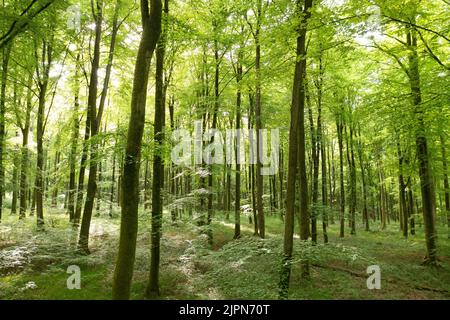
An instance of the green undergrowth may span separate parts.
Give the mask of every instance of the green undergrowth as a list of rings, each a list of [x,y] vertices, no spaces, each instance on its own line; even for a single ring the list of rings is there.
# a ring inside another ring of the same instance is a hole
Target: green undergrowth
[[[385,230],[380,230],[376,224],[371,227],[375,231],[365,232],[360,224],[357,236],[346,235],[343,239],[338,237],[338,225],[330,225],[328,230],[330,241],[324,245],[319,231],[319,244],[303,243],[295,239],[289,295],[289,299],[449,299],[450,281],[450,243],[446,238],[438,238],[440,265],[436,267],[423,266],[421,262],[425,251],[423,232],[419,227],[416,235],[404,240],[396,225],[392,224]],[[180,217],[174,225],[169,219],[170,214],[166,213],[161,244],[161,270],[160,275],[161,299],[277,299],[279,278],[282,258],[283,224],[279,216],[268,216],[266,220],[267,238],[262,240],[254,236],[253,226],[246,217],[242,218],[242,237],[233,241],[234,225],[232,221],[227,221],[224,214],[217,213],[211,227],[213,242],[209,241],[205,227],[197,225],[188,215]],[[52,210],[47,213],[48,220],[44,231],[39,231],[34,227],[35,221],[30,217],[18,223],[17,217],[7,217],[2,224],[0,243],[0,299],[110,299],[118,239],[119,219],[111,219],[106,215],[94,217],[91,230],[91,254],[87,256],[76,253],[76,233],[67,221],[67,216]],[[148,279],[150,255],[150,215],[146,212],[141,212],[131,299],[143,299]],[[381,269],[382,289],[378,290],[367,290],[367,266],[378,265]],[[81,268],[81,290],[67,290],[66,281],[69,276],[66,271],[72,264]],[[300,265],[303,260],[310,263],[310,278],[301,278]],[[438,234],[447,234],[443,227]]]

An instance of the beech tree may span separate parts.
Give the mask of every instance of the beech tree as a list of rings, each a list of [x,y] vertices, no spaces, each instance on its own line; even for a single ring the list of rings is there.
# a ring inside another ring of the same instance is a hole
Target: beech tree
[[[131,108],[131,114],[129,125],[127,143],[124,166],[124,175],[122,181],[122,192],[127,194],[122,200],[122,211],[120,237],[120,243],[116,267],[114,275],[113,294],[113,299],[129,299],[131,282],[135,256],[138,220],[137,220],[139,197],[139,179],[141,146],[143,133],[145,122],[145,113],[148,81],[152,56],[160,36],[161,31],[162,5],[160,0],[152,0],[150,3],[146,0],[140,0],[143,32],[136,61]]]

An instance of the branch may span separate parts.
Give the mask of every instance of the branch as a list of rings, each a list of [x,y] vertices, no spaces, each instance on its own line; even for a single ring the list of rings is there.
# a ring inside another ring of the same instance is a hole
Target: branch
[[[444,39],[449,42],[450,42],[450,38],[438,32],[425,27],[420,26],[414,23],[406,21],[392,17],[386,15],[382,15],[385,17],[393,21],[401,23],[406,25],[415,27],[415,28],[423,30],[434,34]]]
[[[407,75],[410,79],[411,77],[410,73],[407,67],[403,64],[398,56],[392,52],[388,51],[390,50],[385,49],[380,46],[375,42],[372,43],[374,43],[374,47],[387,54],[394,58],[402,69]]]
[[[431,57],[440,65],[448,70],[450,70],[450,66],[445,65],[434,53],[425,40],[422,34],[419,30],[417,30],[422,41]]]
[[[1,49],[5,46],[11,41],[19,34],[24,31],[29,24],[30,20],[34,18],[49,7],[55,0],[48,0],[48,2],[35,12],[31,14],[27,17],[27,21],[17,27],[16,26],[18,23],[20,19],[16,19],[12,24],[10,28],[7,33],[0,37],[0,49]],[[37,0],[33,0],[33,2],[24,10],[20,16],[21,17],[25,15],[31,8]]]

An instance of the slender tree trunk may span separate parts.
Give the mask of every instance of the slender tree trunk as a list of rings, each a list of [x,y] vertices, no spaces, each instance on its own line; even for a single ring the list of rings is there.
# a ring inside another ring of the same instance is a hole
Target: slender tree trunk
[[[75,215],[75,207],[76,185],[76,158],[78,146],[79,133],[80,129],[79,110],[80,103],[79,100],[79,96],[80,86],[79,81],[78,68],[75,68],[74,83],[75,81],[74,98],[74,106],[72,120],[72,133],[71,150],[69,158],[70,171],[69,178],[68,205],[69,218],[71,223],[75,222],[74,221]],[[80,54],[78,54],[76,60],[76,65],[78,65],[80,60]]]
[[[103,9],[103,0],[95,0],[95,10],[93,0],[92,1],[92,12],[96,25],[95,30],[94,51],[91,66],[91,71],[88,94],[88,106],[90,118],[87,123],[90,127],[90,153],[89,172],[86,196],[79,236],[78,248],[81,252],[89,254],[89,233],[90,225],[97,187],[97,159],[98,145],[95,139],[98,133],[101,120],[102,111],[97,117],[97,103],[98,81],[98,73],[100,61],[100,48],[102,37]],[[105,91],[101,94],[106,96]],[[109,80],[108,75],[105,81]]]
[[[329,206],[331,209],[330,221],[332,225],[333,224],[335,223],[334,218],[334,213],[336,197],[336,173],[335,166],[334,147],[334,143],[332,142],[327,145],[328,150],[328,154],[329,180],[328,178],[329,184],[329,194],[330,192]]]
[[[408,214],[406,196],[406,184],[404,178],[403,171],[404,157],[401,148],[400,141],[398,141],[397,146],[398,152],[399,174],[399,202],[400,212],[401,224],[404,238],[408,238]]]
[[[21,158],[20,181],[20,198],[19,219],[25,218],[26,214],[27,207],[28,185],[27,179],[28,175],[29,158],[28,145],[29,135],[31,122],[32,98],[32,92],[31,88],[32,84],[32,75],[30,74],[28,81],[28,87],[29,89],[27,94],[26,111],[25,118],[22,130],[22,153]]]
[[[317,131],[317,140],[318,144],[317,157],[317,161],[319,161],[319,151],[321,158],[322,188],[322,227],[324,239],[324,243],[328,243],[328,236],[327,231],[328,217],[326,209],[328,199],[327,192],[327,162],[325,140],[324,130],[322,122],[322,100],[323,78],[324,73],[322,59],[322,52],[319,58],[319,71],[320,69],[319,77],[317,83],[318,110]]]
[[[409,214],[411,218],[410,219],[410,233],[411,235],[415,235],[415,231],[414,206],[414,202],[413,193],[411,187],[411,185],[409,185],[408,197],[409,205]]]
[[[136,63],[133,85],[131,108],[131,115],[129,124],[127,142],[122,181],[122,192],[127,193],[122,200],[122,208],[119,249],[113,282],[113,299],[118,300],[129,299],[135,258],[138,221],[139,179],[142,140],[145,123],[145,114],[150,66],[152,57],[161,32],[161,25],[162,7],[161,0],[151,0],[151,7],[149,11],[149,0],[141,0],[141,10],[143,30]]]
[[[54,181],[52,196],[52,206],[53,208],[57,208],[58,202],[58,192],[59,194],[58,185],[58,173],[59,175],[58,169],[60,161],[61,154],[58,150],[55,155],[54,168],[53,173],[54,179],[53,177]]]
[[[100,186],[97,187],[96,198],[96,207],[97,217],[101,216],[100,215],[102,198],[102,190],[101,186],[103,178],[103,173],[104,167],[103,169],[104,164],[102,160],[101,159],[98,165],[98,182]]]
[[[262,133],[261,135],[262,126],[261,111],[262,113],[261,98],[261,49],[260,36],[262,13],[262,0],[257,0],[257,20],[254,34],[256,49],[255,61],[256,79],[255,104],[255,118],[257,142],[256,180],[257,194],[257,212],[259,236],[264,239],[265,237],[265,219],[264,215],[263,192],[264,194],[263,187],[262,164]]]
[[[314,125],[311,102],[308,90],[308,85],[307,80],[305,80],[306,96],[306,100],[308,105],[311,140],[311,147],[312,177],[311,175],[312,181],[311,187],[312,201],[311,228],[311,236],[313,244],[317,244],[317,217],[318,215],[317,210],[319,190],[318,191],[319,175],[319,162],[320,150],[318,147],[318,134]]]
[[[290,279],[293,247],[295,204],[296,186],[297,174],[299,174],[300,198],[300,215],[299,219],[300,227],[300,237],[301,241],[307,241],[309,233],[308,197],[306,175],[305,142],[304,117],[305,99],[305,92],[304,83],[306,71],[306,44],[307,22],[311,14],[309,10],[312,6],[312,0],[305,0],[303,11],[301,8],[301,1],[297,0],[297,7],[300,21],[297,40],[297,55],[293,87],[291,111],[291,119],[289,143],[289,158],[286,209],[283,259],[280,280],[280,299],[287,299]],[[307,276],[309,273],[309,266],[307,262],[302,261],[302,276]]]
[[[20,159],[18,155],[18,151],[17,154],[13,155],[13,166],[12,185],[12,189],[13,193],[11,211],[11,215],[13,215],[17,214],[17,209],[18,189],[18,170],[20,165],[19,161]]]
[[[164,19],[163,30],[156,49],[156,80],[155,103],[155,111],[154,134],[156,142],[156,147],[153,156],[153,174],[152,197],[152,218],[151,253],[151,262],[148,286],[146,292],[147,297],[155,296],[159,296],[160,292],[159,281],[160,259],[160,243],[162,228],[163,208],[163,204],[161,192],[164,186],[164,163],[160,151],[163,145],[164,139],[165,100],[164,97],[165,92],[164,87],[164,67],[166,44],[167,22],[169,11],[169,0],[164,0]]]
[[[31,192],[32,190],[31,201],[30,216],[34,216],[35,215],[36,207],[36,177],[35,179]]]
[[[116,150],[115,150],[114,149],[113,153],[112,174],[111,179],[110,202],[109,213],[110,218],[114,217],[113,216],[114,195],[115,191],[115,187],[116,181],[115,183],[116,173]],[[116,146],[117,142],[115,142],[115,149],[116,149]]]
[[[354,135],[353,122],[350,128],[350,161],[351,189],[350,207],[351,225],[351,235],[356,235],[356,207],[357,203],[356,186],[357,182],[356,171],[356,167],[354,151],[354,146],[353,137]]]
[[[6,102],[6,92],[8,72],[9,61],[11,50],[11,46],[2,49],[2,70],[1,77],[0,100],[0,222],[1,224],[3,206],[4,184],[4,179],[5,175],[4,164],[5,133],[5,124]]]
[[[361,135],[359,131],[359,139],[357,144],[357,148],[360,167],[361,173],[362,184],[363,198],[363,219],[365,226],[365,231],[370,231],[370,227],[368,211],[368,204],[367,185],[366,168],[364,162],[364,158],[363,147],[361,141]]]
[[[345,228],[345,198],[344,175],[344,166],[343,143],[343,123],[342,114],[338,115],[337,125],[338,137],[339,151],[340,173],[340,197],[339,201],[340,209],[340,238],[344,238]]]
[[[85,129],[85,133],[83,143],[82,155],[81,156],[78,183],[75,206],[75,213],[73,223],[74,228],[78,228],[80,222],[83,198],[86,164],[88,157],[89,146],[90,130],[90,116],[91,118],[90,112],[88,107]]]
[[[45,101],[45,97],[47,88],[47,84],[39,84],[39,105],[37,119],[37,159],[36,182],[36,202],[37,224],[40,228],[44,225],[43,204],[43,200],[44,186],[43,182],[44,168],[44,161],[43,138],[44,133]]]
[[[146,210],[150,208],[150,204],[149,197],[151,189],[150,188],[150,175],[149,160],[148,158],[145,162],[145,166],[144,183],[144,207]]]
[[[417,39],[416,30],[411,26],[408,31],[407,38],[407,43],[410,50],[409,57],[409,76],[414,109],[414,114],[417,122],[416,135],[417,156],[419,165],[419,173],[422,197],[422,202],[427,252],[425,259],[425,263],[434,264],[437,262],[437,248],[436,241],[437,235],[435,227],[435,197],[433,179],[431,171],[431,166],[429,160],[428,141],[426,136],[425,113],[424,107],[422,101],[419,66],[419,58],[417,50]]]
[[[239,51],[236,72],[237,88],[238,86],[236,97],[236,129],[238,134],[236,136],[236,158],[235,195],[235,228],[234,239],[237,239],[241,237],[241,224],[240,220],[241,206],[241,165],[240,161],[241,139],[240,131],[241,129],[241,107],[242,101],[241,82],[243,73],[243,69],[241,63],[241,51]]]
[[[283,212],[285,207],[284,204],[285,201],[283,187],[284,189],[284,154],[283,147],[280,151],[280,157],[279,162],[280,166],[279,179],[279,207],[280,211],[281,219],[284,220],[284,214]]]
[[[249,116],[249,122],[248,126],[249,130],[249,142],[250,148],[249,155],[251,166],[250,164],[249,170],[251,177],[251,197],[252,209],[254,224],[254,235],[257,236],[259,235],[258,220],[257,216],[256,193],[255,165],[254,165],[257,155],[255,155],[255,151],[254,144],[255,146],[254,126],[253,122],[254,118],[254,98],[251,93],[249,96],[250,105]]]
[[[37,158],[36,181],[36,205],[37,227],[42,228],[44,224],[44,211],[43,207],[44,203],[44,160],[44,140],[43,142],[45,127],[45,119],[46,115],[45,111],[47,90],[49,82],[49,75],[52,62],[52,58],[53,50],[52,45],[44,40],[42,45],[42,65],[36,69],[38,81],[39,104],[37,118],[37,135],[36,139],[37,145]],[[36,51],[36,59],[38,59],[38,55]],[[37,62],[41,64],[38,60]]]
[[[450,187],[448,173],[448,167],[446,153],[446,146],[444,137],[441,133],[440,137],[441,149],[443,167],[444,179],[444,187],[445,207],[447,219],[448,233],[448,237],[450,240]]]
[[[218,120],[218,116],[220,101],[219,103],[220,93],[219,89],[220,81],[220,64],[218,44],[218,40],[216,38],[214,41],[214,54],[215,68],[214,91],[214,103],[213,118],[211,128],[213,130],[217,129]],[[213,236],[211,227],[213,211],[213,168],[210,164],[208,171],[209,171],[208,180],[208,192],[209,190],[208,199],[207,222],[207,229],[208,241],[211,245],[213,242]],[[214,32],[217,33],[215,21],[213,24]],[[214,144],[214,137],[212,137],[209,143]]]
[[[379,163],[379,170],[380,190],[380,213],[381,225],[381,229],[384,230],[386,229],[386,222],[387,218],[386,217],[388,213],[387,214],[386,197],[386,189],[384,175],[381,163]]]

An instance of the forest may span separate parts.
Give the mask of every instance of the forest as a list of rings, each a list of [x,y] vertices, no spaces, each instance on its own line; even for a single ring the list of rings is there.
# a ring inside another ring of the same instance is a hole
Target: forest
[[[450,297],[450,1],[441,0],[1,0],[0,21],[0,300],[446,300]]]

